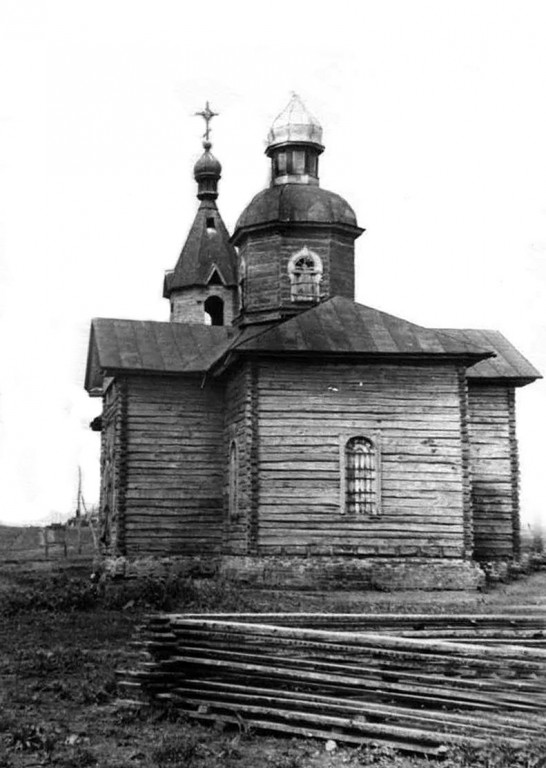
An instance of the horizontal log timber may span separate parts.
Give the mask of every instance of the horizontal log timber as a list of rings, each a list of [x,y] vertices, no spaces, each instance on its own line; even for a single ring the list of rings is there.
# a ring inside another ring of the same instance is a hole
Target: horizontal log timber
[[[441,684],[444,677],[448,677],[452,686],[480,690],[499,690],[497,675],[502,671],[517,670],[519,677],[509,677],[510,682],[506,684],[506,676],[502,678],[502,689],[524,692],[537,689],[542,683],[543,677],[535,664],[518,661],[515,665],[511,659],[501,661],[467,657],[454,657],[446,654],[423,657],[422,652],[398,651],[377,647],[361,649],[341,644],[325,644],[318,641],[290,641],[285,638],[276,638],[273,646],[287,657],[329,659],[359,664],[359,673],[362,679],[389,680],[396,682],[400,680],[414,681],[418,680],[430,686]],[[225,632],[208,635],[202,632],[175,631],[176,647],[180,653],[188,648],[188,644],[232,648],[242,647],[261,652],[271,646],[270,638],[267,642],[256,637],[243,636]],[[154,643],[151,649],[157,659],[163,654]],[[423,661],[426,657],[427,673],[423,673]],[[172,648],[169,652],[171,659],[175,652]]]
[[[226,629],[237,634],[249,633],[272,637],[289,638],[347,643],[351,645],[382,647],[393,650],[402,650],[421,651],[428,654],[441,653],[470,657],[474,654],[478,657],[498,659],[505,658],[516,658],[521,661],[526,660],[533,661],[540,667],[540,663],[546,663],[546,651],[522,649],[517,647],[491,650],[478,645],[474,647],[462,647],[456,644],[387,637],[370,633],[347,633],[303,628],[299,629],[273,625],[243,623],[245,622],[220,622],[204,619],[184,619],[184,625],[189,628]]]
[[[285,639],[275,639],[275,647],[283,650],[286,657],[326,660],[358,662],[362,679],[374,678],[379,674],[381,680],[402,681],[406,679],[425,681],[429,686],[434,686],[445,676],[449,677],[457,673],[458,679],[454,686],[479,690],[495,690],[499,687],[489,681],[501,670],[516,669],[520,676],[514,690],[521,691],[536,689],[535,676],[538,668],[531,663],[524,664],[520,661],[514,664],[511,658],[502,662],[470,657],[456,657],[438,654],[426,658],[428,673],[422,673],[423,657],[422,652],[405,650],[399,651],[378,647],[356,648],[341,644],[324,644],[317,641],[290,642]],[[268,652],[268,645],[256,638],[236,636],[227,632],[205,637],[199,632],[192,633],[176,632],[177,644],[181,650],[187,652],[190,645],[207,643],[211,648],[217,644],[233,648],[233,644],[237,639],[241,647]],[[523,688],[518,684],[525,681]]]
[[[393,742],[411,750],[423,748],[422,733],[432,733],[438,745],[459,738],[481,744],[495,734],[513,739],[514,744],[544,731],[546,652],[514,645],[502,647],[413,639],[366,632],[330,631],[280,625],[299,621],[308,625],[330,620],[325,614],[259,615],[246,614],[244,622],[224,620],[217,615],[167,615],[152,616],[144,626],[142,634],[152,662],[141,661],[141,677],[127,676],[129,694],[139,699],[144,695],[179,706],[192,715],[205,714],[210,720],[237,714],[248,722],[259,715],[265,729],[280,725],[288,730],[316,724],[321,717],[335,726],[335,739],[365,738],[383,743]],[[430,623],[437,627],[504,632],[530,628],[532,622],[545,623],[546,611],[537,616],[453,614],[449,615],[333,614],[331,621],[389,625],[394,630],[419,622],[418,630]],[[140,696],[135,689],[134,682],[140,682]]]
[[[308,533],[310,532],[294,532],[290,535],[290,528],[280,529],[277,534],[270,533],[260,525],[260,544],[264,546],[282,545],[288,534],[290,538],[290,545],[312,546],[314,544],[323,544],[335,546],[356,546],[365,544],[379,548],[386,544],[384,537],[380,536],[375,538],[371,535],[356,535],[352,536],[346,531],[341,531],[336,535],[336,531],[330,531],[329,536],[327,531]],[[401,544],[408,546],[420,547],[427,546],[452,546],[457,542],[458,538],[455,534],[451,537],[442,537],[432,536],[428,538],[399,535],[394,546]],[[397,553],[393,549],[393,555]]]
[[[283,498],[280,504],[262,503],[260,507],[263,513],[264,520],[281,520],[292,521],[312,519],[318,522],[331,522],[332,516],[339,516],[339,502],[333,499],[329,504],[321,504],[319,499],[295,500],[290,501]],[[456,507],[446,508],[431,504],[427,512],[427,505],[419,505],[415,507],[390,507],[388,513],[384,513],[379,517],[388,525],[401,525],[403,520],[404,528],[407,520],[408,526],[414,525],[454,525],[459,526],[461,522],[461,516]],[[360,518],[356,515],[343,515],[342,524],[349,525],[349,520]]]
[[[502,557],[507,559],[514,555],[515,538],[519,525],[519,513],[517,495],[517,475],[512,468],[517,465],[517,447],[513,439],[513,411],[512,407],[513,387],[491,385],[480,387],[470,384],[468,398],[469,408],[470,463],[473,480],[473,500],[475,556],[479,559]],[[500,509],[508,509],[511,520],[504,526]]]
[[[367,722],[383,723],[400,727],[433,728],[441,730],[449,726],[450,732],[487,738],[491,731],[502,728],[504,735],[524,739],[540,733],[539,727],[532,727],[528,720],[513,718],[488,719],[452,713],[426,712],[421,713],[402,707],[387,706],[376,703],[357,701],[344,701],[331,696],[310,696],[302,692],[295,696],[286,696],[283,690],[233,685],[229,691],[213,684],[213,688],[196,684],[192,686],[186,682],[184,687],[175,687],[174,692],[190,702],[227,702],[258,705],[290,709],[296,711],[328,711],[336,715],[343,714],[348,716],[364,718]]]
[[[351,515],[344,515],[339,521],[340,529],[345,535],[351,532],[377,534],[381,533],[390,534],[399,533],[406,536],[414,534],[427,533],[437,535],[450,533],[455,536],[462,531],[462,523],[456,525],[452,523],[434,522],[426,520],[421,524],[409,522],[404,522],[402,531],[399,522],[390,523],[386,520],[380,518],[376,519],[367,517],[361,520]],[[317,515],[298,515],[288,516],[272,515],[267,517],[264,513],[264,518],[259,524],[263,531],[273,531],[287,527],[294,526],[298,528],[314,530],[321,533],[328,530],[335,531],[335,525],[331,519],[317,519]]]
[[[189,619],[226,619],[231,618],[235,621],[252,621],[274,623],[272,619],[279,620],[281,624],[293,624],[297,626],[307,626],[311,623],[319,623],[329,626],[331,622],[337,623],[344,621],[350,622],[376,623],[383,626],[387,623],[395,625],[413,623],[444,626],[465,624],[473,627],[482,625],[503,627],[510,626],[516,627],[546,622],[546,607],[536,606],[543,616],[522,616],[517,613],[486,613],[480,614],[466,613],[338,613],[296,612],[260,613],[179,613],[150,614],[146,619],[145,627],[165,627],[178,622],[183,622]]]
[[[416,675],[393,675],[381,674],[381,690],[377,691],[377,677],[360,664],[349,664],[322,657],[309,658],[270,655],[262,647],[257,655],[250,650],[236,651],[216,646],[204,647],[200,645],[185,644],[183,650],[184,658],[176,653],[165,662],[169,665],[163,669],[177,668],[187,662],[192,665],[227,662],[226,670],[233,661],[233,669],[242,670],[241,664],[251,664],[253,672],[257,673],[261,664],[286,672],[286,668],[313,673],[309,680],[344,685],[345,678],[351,678],[347,685],[357,685],[364,689],[371,688],[373,695],[385,698],[400,696],[406,701],[418,689],[420,697],[443,698],[445,705],[466,706],[468,702],[488,706],[493,703],[514,708],[535,709],[544,707],[546,703],[546,693],[535,686],[527,686],[527,690],[500,687],[474,680],[466,681],[466,685],[459,685],[448,677]],[[330,680],[314,677],[315,673],[333,676]]]
[[[338,728],[327,730],[312,723],[304,727],[293,723],[286,724],[273,721],[269,719],[261,719],[246,715],[244,722],[248,727],[258,730],[271,731],[317,739],[335,739],[354,744],[363,744],[369,742],[369,737],[357,735],[346,730],[342,731]],[[424,755],[435,755],[444,754],[445,749],[442,744],[438,747],[427,746],[415,741],[395,741],[383,736],[380,741],[383,745]],[[212,721],[232,724],[241,727],[241,718],[238,714],[231,716],[226,713],[219,714],[204,714],[199,707],[196,711],[186,710],[186,715],[200,722],[208,722]],[[162,694],[161,699],[168,705],[181,701],[180,697],[169,694]],[[127,702],[127,706],[132,706],[133,702]],[[137,701],[134,706],[139,706]]]
[[[450,712],[423,711],[419,712],[405,708],[381,705],[376,703],[372,705],[367,701],[354,699],[343,701],[335,697],[299,691],[294,691],[276,688],[264,688],[197,679],[185,679],[184,684],[190,692],[198,690],[202,693],[208,691],[225,691],[239,696],[246,695],[267,697],[272,696],[278,701],[316,704],[325,708],[333,706],[337,709],[353,710],[379,719],[398,718],[416,722],[440,723],[464,726],[465,725],[488,729],[493,722],[496,727],[512,728],[535,734],[540,725],[540,720],[535,721],[531,718],[524,721],[516,717],[489,714],[487,718]],[[181,688],[175,689],[180,692]]]
[[[350,721],[351,730],[367,735],[370,739],[387,735],[391,738],[399,738],[402,745],[409,739],[414,739],[432,745],[438,745],[443,741],[437,732],[414,728],[410,729],[391,724],[384,726],[370,722],[366,719],[353,716]],[[241,702],[232,703],[215,701],[213,705],[209,703],[217,711],[225,710],[238,712],[242,711],[265,716],[273,716],[289,721],[293,720],[295,715],[294,710],[276,709],[272,711],[269,707],[259,706],[255,704],[246,704],[242,707]],[[303,722],[318,723],[319,725],[339,728],[348,725],[347,720],[336,716],[321,715],[314,712],[298,711],[297,721]],[[180,698],[184,705],[193,703],[198,707],[205,702],[201,699],[190,699]],[[469,741],[458,734],[450,733],[450,740],[453,743]],[[515,739],[514,744],[519,742]],[[519,743],[523,743],[520,738]]]

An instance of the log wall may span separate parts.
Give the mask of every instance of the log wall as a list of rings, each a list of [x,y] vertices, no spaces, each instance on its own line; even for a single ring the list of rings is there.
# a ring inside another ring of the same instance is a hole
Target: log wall
[[[202,376],[189,375],[180,378],[133,376],[127,382],[126,429],[127,472],[125,496],[125,547],[127,555],[205,553],[219,551],[222,539],[225,464],[223,385],[213,380],[204,381]]]
[[[244,311],[256,317],[258,312],[267,315],[297,311],[302,308],[307,309],[309,304],[298,305],[291,300],[291,292],[288,265],[292,256],[306,246],[320,257],[323,269],[320,291],[323,300],[338,295],[354,300],[354,236],[331,232],[327,234],[323,230],[299,229],[292,227],[289,233],[274,231],[250,235],[241,246],[240,255],[246,265],[244,297]]]
[[[260,362],[255,383],[259,433],[259,480],[258,541],[261,554],[327,554],[442,557],[459,558],[469,553],[465,543],[465,524],[469,517],[469,495],[464,493],[468,472],[462,449],[466,439],[464,410],[461,406],[460,373],[455,366],[348,365],[277,362]],[[381,504],[378,516],[340,514],[340,442],[353,434],[380,438]]]
[[[470,461],[472,481],[472,496],[474,527],[474,555],[479,560],[510,559],[519,555],[518,453],[515,431],[515,396],[513,387],[470,383],[469,388],[469,407]]]
[[[99,540],[102,551],[106,554],[123,554],[123,522],[124,504],[123,493],[119,493],[118,483],[123,477],[122,469],[123,463],[120,438],[123,428],[122,418],[123,406],[123,387],[114,381],[110,383],[103,397],[101,440],[101,478],[99,512]],[[120,501],[122,506],[117,507]]]
[[[226,384],[225,431],[225,464],[227,469],[229,462],[229,452],[232,441],[236,441],[238,462],[237,499],[234,510],[229,508],[229,476],[227,470],[224,477],[224,538],[226,551],[230,554],[247,554],[252,514],[253,500],[251,474],[252,426],[251,388],[252,374],[250,364],[245,364],[232,372]]]

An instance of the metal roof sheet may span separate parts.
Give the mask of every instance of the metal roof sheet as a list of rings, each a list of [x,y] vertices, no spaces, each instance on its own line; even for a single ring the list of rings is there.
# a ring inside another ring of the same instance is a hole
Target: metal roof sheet
[[[406,356],[413,355],[422,357],[431,355],[467,357],[471,359],[483,359],[493,354],[489,344],[479,344],[466,338],[419,326],[399,318],[341,297],[335,297],[248,340],[233,340],[232,349],[241,351],[298,353],[307,352]]]
[[[496,353],[495,357],[478,362],[467,370],[467,377],[472,380],[501,379],[510,379],[531,381],[542,377],[540,373],[499,331],[479,329],[442,329],[442,332],[478,345],[492,349]]]
[[[221,278],[225,285],[232,286],[237,285],[237,258],[234,247],[230,242],[229,235],[214,201],[206,199],[201,202],[175,268],[172,272],[166,272],[164,286],[164,296],[168,297],[172,290],[193,285],[207,285],[214,268],[219,272]],[[214,221],[214,227],[208,227],[207,222],[211,217]]]
[[[317,186],[290,183],[266,188],[255,195],[238,219],[231,241],[237,243],[241,230],[273,223],[298,223],[342,226],[360,229],[357,224],[356,216],[350,205],[339,195]]]
[[[86,389],[97,392],[102,386],[104,372],[198,373],[207,371],[228,353],[319,354],[381,356],[427,358],[431,356],[464,358],[470,365],[466,374],[470,380],[507,379],[517,383],[526,383],[542,376],[502,334],[496,331],[468,329],[429,329],[341,297],[336,297],[284,322],[238,329],[233,327],[167,322],[125,320],[100,318],[93,320],[86,378]]]
[[[92,321],[90,347],[86,377],[86,390],[101,388],[103,371],[114,371],[182,373],[205,372],[228,348],[237,330],[231,327],[167,322],[110,319],[99,318]]]

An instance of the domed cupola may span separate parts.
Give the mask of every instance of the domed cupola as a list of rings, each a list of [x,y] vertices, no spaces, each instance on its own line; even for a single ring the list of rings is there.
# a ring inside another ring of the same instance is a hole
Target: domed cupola
[[[271,181],[272,185],[291,183],[318,185],[318,158],[324,149],[322,142],[322,127],[316,118],[311,114],[297,94],[293,93],[290,101],[287,106],[275,119],[268,134],[266,154],[272,159],[272,170]]]
[[[199,200],[208,199],[215,200],[218,196],[217,186],[221,176],[222,167],[220,163],[210,151],[212,145],[210,141],[204,139],[203,144],[205,151],[202,156],[198,159],[194,166],[194,177],[198,184],[198,191],[197,196]]]
[[[295,93],[289,104],[275,119],[268,134],[266,153],[271,159],[271,185],[255,196],[239,217],[231,241],[239,250],[240,313],[237,322],[247,324],[283,319],[308,309],[315,304],[338,295],[354,300],[354,241],[364,230],[358,226],[354,210],[339,194],[319,188],[318,159],[323,150],[321,125]]]

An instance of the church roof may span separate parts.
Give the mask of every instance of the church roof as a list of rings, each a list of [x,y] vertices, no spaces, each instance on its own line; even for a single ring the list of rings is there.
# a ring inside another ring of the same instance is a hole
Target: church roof
[[[429,329],[341,297],[336,297],[284,322],[238,329],[234,327],[166,322],[107,319],[93,319],[85,386],[89,392],[101,390],[103,375],[114,375],[119,372],[180,374],[206,372],[230,354],[270,354],[320,356],[358,356],[421,359],[433,356],[446,359],[460,358],[468,362],[467,377],[474,381],[504,380],[518,385],[527,383],[542,376],[502,334],[496,331],[467,329]]]
[[[206,198],[201,201],[193,223],[174,270],[165,274],[164,296],[168,298],[171,292],[176,289],[195,285],[206,286],[213,272],[217,270],[223,283],[228,286],[237,286],[236,253],[229,240],[229,235],[214,200]],[[211,219],[214,226],[210,227]]]
[[[191,373],[204,372],[227,350],[237,330],[226,326],[209,326],[198,324],[110,319],[99,318],[92,321],[85,387],[88,391],[100,390],[104,373],[111,375],[117,372]]]
[[[496,353],[495,357],[478,362],[467,370],[467,377],[471,380],[511,379],[520,383],[527,383],[543,376],[506,338],[501,332],[493,330],[467,329],[442,329],[442,333],[491,349]]]
[[[350,205],[339,195],[319,187],[288,183],[263,189],[249,203],[237,221],[232,241],[237,242],[239,230],[277,223],[303,223],[357,227],[356,215]]]
[[[341,297],[335,297],[278,325],[239,343],[236,339],[231,348],[241,351],[295,353],[352,354],[364,354],[372,356],[406,356],[427,357],[431,355],[467,358],[477,360],[484,359],[493,354],[488,345],[479,344],[461,337],[422,327],[402,319]]]

